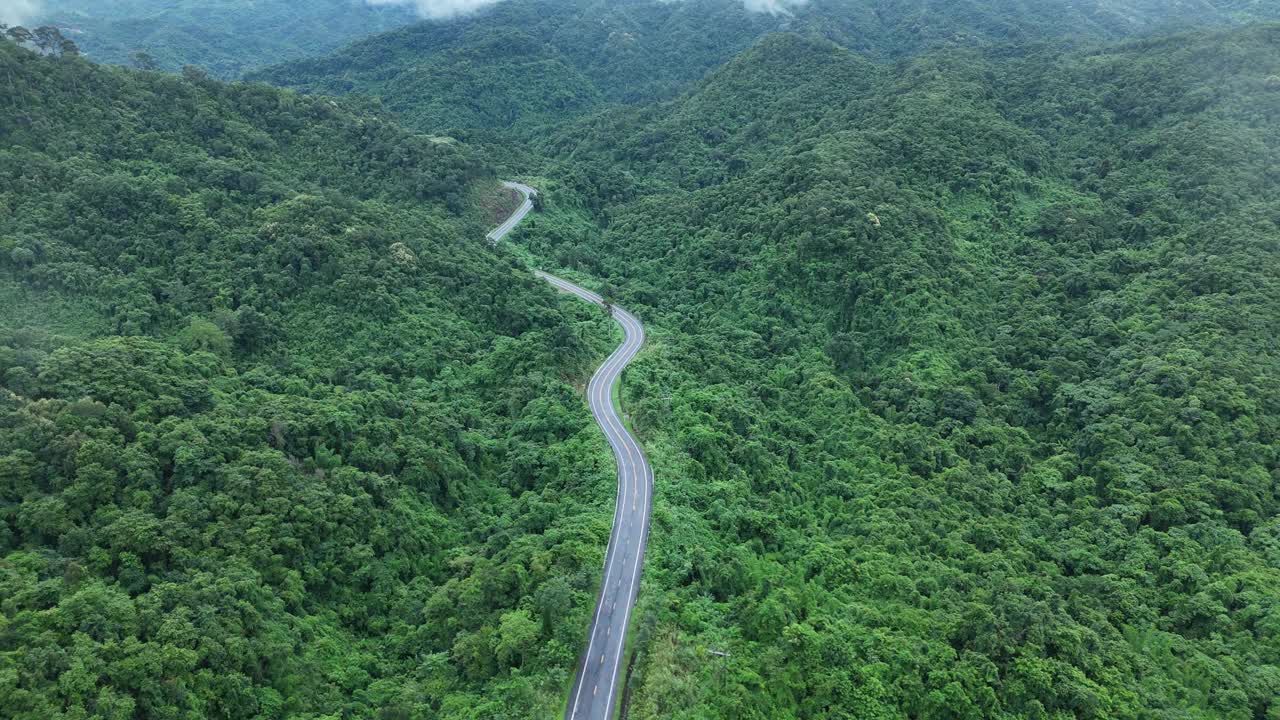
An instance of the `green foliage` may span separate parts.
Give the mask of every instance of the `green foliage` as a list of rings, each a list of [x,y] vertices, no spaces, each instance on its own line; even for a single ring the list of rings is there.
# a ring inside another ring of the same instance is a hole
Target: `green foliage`
[[[41,20],[75,32],[73,38],[94,61],[131,66],[144,70],[158,69],[176,71],[188,65],[201,66],[216,77],[233,78],[250,69],[333,50],[363,35],[387,30],[413,22],[416,17],[408,7],[378,6],[346,0],[309,0],[297,3],[284,0],[115,0],[106,3],[92,0],[45,0],[40,5]]]
[[[1167,3],[1162,0],[1029,0],[1021,2],[1004,2],[989,0],[812,0],[796,10],[788,29],[819,35],[861,53],[896,58],[942,47],[967,47],[989,45],[1023,46],[1046,41],[1053,43],[1119,39],[1180,29],[1280,19],[1280,8],[1257,2],[1229,2],[1210,4]]]
[[[207,351],[219,354],[225,354],[230,350],[231,342],[227,334],[217,325],[203,318],[193,317],[189,326],[179,334],[179,340],[183,348],[189,352],[202,351]]]
[[[48,58],[0,43],[0,209],[0,304],[0,708],[14,720],[185,717],[473,717],[476,697],[543,717],[560,703],[588,618],[607,532],[613,480],[605,446],[573,387],[608,344],[608,320],[576,303],[564,303],[513,259],[483,242],[486,223],[465,199],[494,192],[494,182],[465,145],[411,136],[382,121],[267,87],[99,68],[75,57]]]
[[[0,427],[0,704],[15,717],[545,717],[558,711],[580,647],[607,535],[612,465],[572,385],[608,345],[604,315],[555,298],[508,254],[479,240],[513,198],[494,195],[482,153],[538,177],[540,207],[511,237],[519,253],[585,278],[645,319],[651,342],[627,374],[622,404],[658,470],[654,525],[633,643],[631,718],[1274,718],[1280,711],[1280,254],[1275,168],[1280,166],[1280,26],[1266,25],[1071,49],[1056,41],[1124,37],[1170,23],[1246,20],[1272,8],[1146,2],[814,2],[785,17],[745,14],[737,2],[584,4],[511,1],[461,23],[420,25],[360,43],[332,58],[280,66],[259,77],[319,92],[374,94],[432,136],[416,136],[330,100],[207,79],[109,71],[0,46]]]
[[[940,46],[987,46],[1019,41],[1083,41],[1131,36],[1170,26],[1220,24],[1260,18],[1280,19],[1280,10],[1257,3],[1227,11],[1208,4],[1174,4],[1153,0],[1037,0],[1015,3],[980,0],[823,0],[796,4],[788,14],[753,13],[742,0],[647,0],[608,4],[595,0],[505,0],[494,7],[462,19],[420,23],[361,40],[328,57],[296,60],[249,74],[251,78],[315,93],[375,96],[409,125],[431,133],[447,128],[516,129],[520,138],[535,138],[537,130],[607,104],[637,105],[672,97],[767,34],[783,30],[829,39],[870,56],[895,59]]]
[[[1280,95],[1267,79],[1280,72],[1280,25],[1261,25],[1236,31],[1175,36],[1093,51],[935,51],[895,66],[876,65],[830,42],[772,35],[671,103],[598,115],[543,135],[546,210],[513,234],[511,241],[554,264],[596,274],[650,326],[651,344],[626,377],[624,403],[654,459],[659,495],[639,619],[631,718],[828,717],[1273,717],[1280,709],[1280,564],[1275,550],[1280,511],[1280,246],[1273,168],[1280,167]]]
[[[640,2],[617,5],[578,0],[514,0],[460,20],[425,22],[359,41],[328,58],[300,60],[250,74],[251,78],[319,93],[375,95],[409,125],[422,129],[523,127],[566,119],[607,102],[637,102],[667,96],[748,45],[752,37],[778,25],[774,18],[745,12],[738,0],[703,0],[687,3]],[[711,38],[702,29],[716,26],[719,37]]]

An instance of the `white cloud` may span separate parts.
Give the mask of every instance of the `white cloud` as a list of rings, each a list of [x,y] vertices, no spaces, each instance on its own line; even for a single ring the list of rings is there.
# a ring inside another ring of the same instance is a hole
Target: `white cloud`
[[[385,5],[410,6],[415,8],[420,16],[430,19],[445,19],[465,15],[498,2],[500,0],[366,0],[367,4],[376,6]],[[7,2],[11,0],[0,0],[0,2]]]
[[[807,4],[808,0],[743,0],[745,8],[751,12],[764,12],[773,15],[790,15],[793,9],[800,7]]]
[[[364,0],[367,4],[375,6],[389,5],[414,7],[420,16],[430,19],[446,19],[468,14],[485,7],[495,4],[502,0]],[[761,12],[773,15],[790,15],[793,10],[807,4],[808,0],[743,0],[745,8],[751,12]],[[27,0],[0,0],[0,3],[9,2],[22,2]]]
[[[0,0],[0,22],[10,25],[29,24],[38,14],[38,5],[37,0]]]

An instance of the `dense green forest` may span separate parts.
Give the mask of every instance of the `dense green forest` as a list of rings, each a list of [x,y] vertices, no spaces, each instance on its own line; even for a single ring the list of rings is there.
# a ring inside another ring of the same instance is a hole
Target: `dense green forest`
[[[776,14],[748,10],[763,3],[723,0],[601,2],[597,0],[507,0],[472,17],[450,22],[424,22],[357,42],[330,57],[303,59],[249,74],[254,79],[330,95],[358,94],[377,97],[409,126],[432,132],[453,128],[515,128],[529,131],[610,104],[637,104],[670,98],[746,48],[764,34],[782,30],[823,37],[874,58],[895,59],[938,46],[977,46],[1032,41],[1064,42],[1127,37],[1171,26],[1224,24],[1254,19],[1280,19],[1280,7],[1258,2],[1169,4],[1161,0],[1037,0],[1013,3],[996,0],[824,0],[786,4],[791,10]]]
[[[157,68],[176,71],[187,65],[197,65],[216,77],[232,78],[255,68],[335,50],[356,38],[415,22],[415,14],[404,6],[371,6],[362,0],[211,0],[44,0],[28,23],[55,25],[80,45],[87,56],[99,62],[129,65],[154,64]]]
[[[673,103],[603,114],[544,135],[545,210],[512,237],[551,265],[602,278],[613,296],[649,321],[652,343],[625,379],[624,402],[655,461],[657,498],[629,717],[1280,718],[1280,213],[1280,24],[1176,36],[1089,52],[940,50],[894,66],[877,65],[830,42],[785,33],[768,37]]]
[[[559,715],[583,640],[608,536],[615,468],[581,398],[580,383],[617,339],[602,313],[553,297],[516,257],[595,287],[645,320],[649,344],[626,374],[621,402],[657,473],[654,515],[625,697],[630,718],[1098,718],[1280,720],[1280,168],[1280,23],[1165,33],[1166,29],[1276,18],[1277,6],[1263,2],[815,0],[780,14],[748,13],[737,0],[611,2],[508,0],[461,22],[418,24],[251,76],[306,91],[95,66],[73,54],[47,58],[0,42],[0,709],[16,718],[544,718]],[[539,209],[499,249],[485,246],[483,232],[510,208],[494,188],[499,173],[539,187]]]
[[[318,93],[374,95],[410,126],[430,131],[454,128],[501,128],[560,120],[610,102],[638,102],[668,96],[749,45],[753,38],[779,26],[780,20],[765,14],[745,12],[739,0],[701,0],[694,2],[603,3],[586,0],[508,0],[469,18],[450,22],[425,22],[359,41],[331,57],[301,60],[253,73],[250,78]]]
[[[0,403],[0,716],[29,720],[70,718],[495,717],[503,706],[546,715],[562,701],[603,559],[613,481],[607,450],[574,388],[611,340],[604,317],[557,298],[509,255],[487,248],[482,199],[492,193],[492,177],[465,146],[411,135],[376,117],[350,115],[331,103],[261,86],[221,84],[192,71],[186,77],[100,68],[73,56],[49,59],[0,42]]]

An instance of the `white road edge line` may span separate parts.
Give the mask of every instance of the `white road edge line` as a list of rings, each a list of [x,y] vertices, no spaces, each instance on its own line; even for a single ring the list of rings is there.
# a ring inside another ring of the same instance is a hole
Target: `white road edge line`
[[[626,367],[643,346],[646,337],[643,326],[635,316],[621,308],[612,308],[613,319],[624,329],[624,340],[595,372],[588,384],[587,397],[592,414],[605,436],[615,457],[618,477],[614,516],[604,562],[602,582],[582,669],[575,681],[577,688],[572,707],[566,716],[570,720],[576,717],[586,678],[585,672],[599,636],[599,622],[606,603],[610,602],[610,613],[616,610],[623,579],[628,580],[624,598],[624,616],[605,700],[604,717],[611,717],[614,692],[625,646],[625,637],[634,600],[638,592],[638,584],[648,532],[648,520],[651,510],[653,474],[642,449],[627,430],[621,417],[613,407],[612,390]],[[503,239],[532,209],[536,190],[520,183],[504,182],[505,186],[522,194],[524,200],[509,218],[486,236],[494,245]],[[632,501],[627,526],[634,529],[635,515],[642,493],[644,510],[637,552],[628,557],[622,547],[621,518],[626,512],[624,503],[629,484]],[[602,296],[542,271],[534,270],[535,274],[559,289],[594,304],[605,306]],[[600,655],[600,665],[604,664],[609,648],[613,622],[605,626],[605,649]],[[618,572],[622,574],[610,590],[610,583]],[[592,696],[598,696],[599,682],[594,685]]]

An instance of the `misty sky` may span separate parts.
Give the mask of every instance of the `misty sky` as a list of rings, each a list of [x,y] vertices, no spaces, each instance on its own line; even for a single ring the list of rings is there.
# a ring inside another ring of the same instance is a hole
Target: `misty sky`
[[[461,16],[503,0],[365,0],[370,6],[412,6],[423,18],[440,19]],[[38,18],[39,0],[0,0],[0,21],[10,25],[31,23]],[[809,0],[742,0],[747,10],[775,14],[783,14],[806,3]]]
[[[35,17],[37,9],[36,0],[0,0],[0,22],[11,25],[28,23]]]
[[[439,19],[462,15],[501,1],[502,0],[365,0],[371,5],[398,5],[414,7],[422,17]],[[808,0],[743,0],[745,6],[748,10],[756,12],[767,12],[773,14],[787,13],[791,9],[805,4]]]

